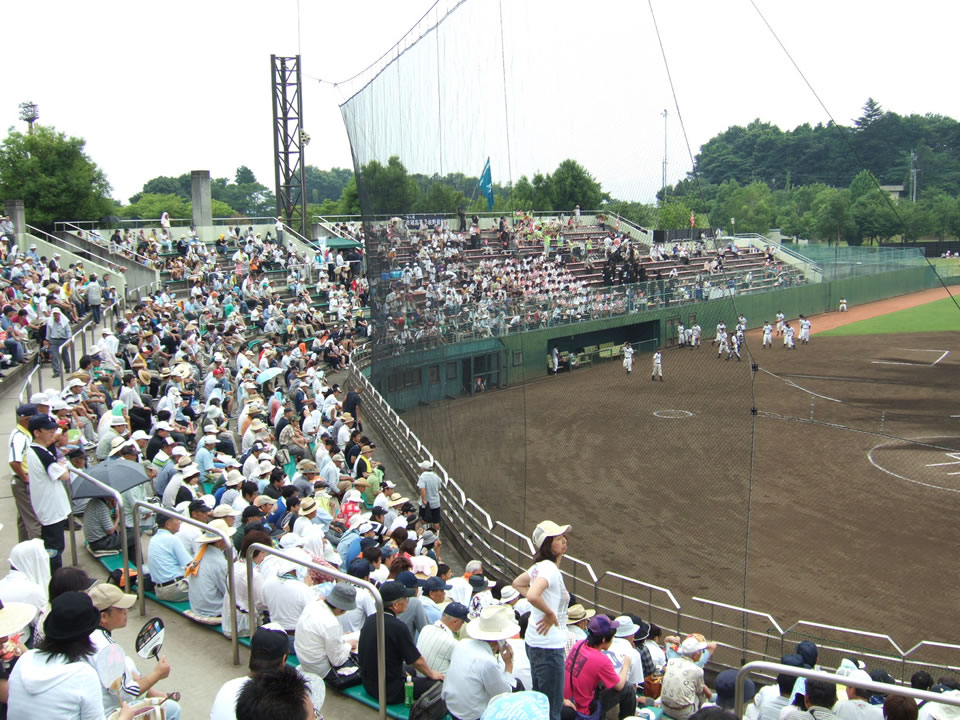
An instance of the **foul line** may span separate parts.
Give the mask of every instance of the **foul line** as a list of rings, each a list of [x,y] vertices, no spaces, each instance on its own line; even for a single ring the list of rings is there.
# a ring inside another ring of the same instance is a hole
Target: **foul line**
[[[932,367],[938,364],[950,354],[949,350],[944,351],[937,349],[924,349],[902,348],[895,349],[908,352],[927,352],[942,353],[939,358],[930,364],[926,364],[917,362],[901,361],[891,361],[875,360],[871,362],[874,364],[907,365],[917,367]]]
[[[841,400],[820,394],[805,388],[794,382],[784,377],[779,376],[763,368],[759,368],[760,370],[785,383],[797,389],[822,399],[838,403],[842,402]]]

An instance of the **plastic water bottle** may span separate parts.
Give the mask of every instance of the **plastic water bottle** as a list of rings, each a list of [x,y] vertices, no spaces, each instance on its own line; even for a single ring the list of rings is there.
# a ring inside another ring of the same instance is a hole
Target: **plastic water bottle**
[[[414,683],[411,675],[407,674],[404,686],[404,705],[407,707],[412,707],[414,700]]]

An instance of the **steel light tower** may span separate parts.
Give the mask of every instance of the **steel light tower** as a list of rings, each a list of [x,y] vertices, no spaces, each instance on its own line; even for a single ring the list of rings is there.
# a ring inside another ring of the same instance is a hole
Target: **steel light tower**
[[[19,119],[28,123],[28,133],[32,135],[34,130],[34,122],[39,119],[39,110],[37,104],[28,101],[19,104],[20,113]]]
[[[271,55],[275,181],[276,189],[277,215],[282,218],[289,227],[299,231],[302,236],[309,239],[307,232],[307,219],[304,150],[310,139],[308,134],[302,129],[302,90],[300,56],[282,57]],[[299,210],[299,219],[295,218]]]

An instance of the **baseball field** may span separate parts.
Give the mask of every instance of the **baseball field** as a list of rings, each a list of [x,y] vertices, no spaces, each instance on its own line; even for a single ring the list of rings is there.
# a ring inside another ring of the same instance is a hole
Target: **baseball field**
[[[960,498],[960,313],[941,289],[858,307],[851,297],[851,312],[813,317],[813,341],[788,352],[777,337],[773,349],[761,349],[757,331],[749,332],[743,361],[718,359],[709,327],[700,349],[670,348],[663,351],[664,382],[650,382],[650,355],[638,354],[628,375],[618,360],[531,380],[522,385],[420,408],[403,417],[471,497],[495,519],[528,533],[544,517],[573,525],[569,553],[591,563],[598,574],[610,570],[671,589],[685,606],[694,595],[768,612],[785,627],[800,619],[889,633],[905,647],[924,639],[958,641],[952,615],[958,600],[952,579],[960,531],[955,517]]]

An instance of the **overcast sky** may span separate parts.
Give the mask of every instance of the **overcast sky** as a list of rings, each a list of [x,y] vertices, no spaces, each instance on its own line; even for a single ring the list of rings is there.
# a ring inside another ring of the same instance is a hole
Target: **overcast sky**
[[[148,178],[208,168],[214,176],[232,176],[237,165],[247,164],[264,184],[273,189],[269,54],[302,54],[304,74],[304,125],[312,137],[306,162],[322,168],[351,166],[350,149],[339,108],[344,91],[311,79],[342,80],[361,70],[391,46],[433,5],[432,0],[321,2],[301,0],[299,18],[297,0],[145,3],[105,0],[92,4],[53,1],[4,4],[2,117],[7,126],[25,127],[17,119],[19,102],[29,100],[39,104],[41,122],[86,139],[88,154],[105,170],[117,198],[125,202]],[[544,123],[536,135],[511,120],[511,177],[550,170],[563,158],[574,154],[616,196],[649,200],[659,186],[663,151],[663,108],[668,108],[668,181],[683,177],[690,165],[646,2],[503,0],[508,23],[535,22],[539,31],[506,33],[516,59],[509,64],[513,75],[554,66],[562,68],[566,97],[540,96],[537,102],[550,103],[552,117],[580,117],[563,112],[563,104],[594,103],[599,131],[585,134],[583,119]],[[837,122],[849,124],[869,95],[896,113],[938,113],[960,118],[960,96],[951,89],[958,64],[954,38],[960,6],[952,2],[917,0],[907,4],[873,0],[755,0]],[[758,117],[788,129],[805,122],[826,122],[828,118],[747,0],[652,0],[692,150],[732,124],[745,124]],[[461,168],[478,175],[486,155],[493,155],[494,180],[506,183],[508,174],[497,148],[471,146]],[[516,37],[537,37],[536,51],[517,47]],[[457,13],[478,11],[477,4],[494,0],[471,0]],[[622,122],[608,127],[605,123],[612,113]],[[468,34],[463,43],[484,41]],[[625,152],[610,152],[622,142]]]

